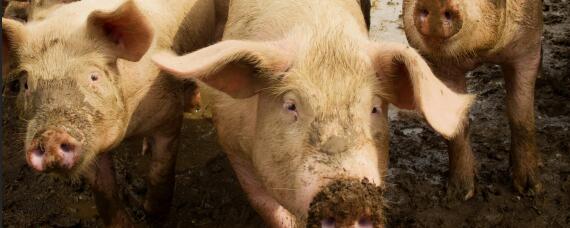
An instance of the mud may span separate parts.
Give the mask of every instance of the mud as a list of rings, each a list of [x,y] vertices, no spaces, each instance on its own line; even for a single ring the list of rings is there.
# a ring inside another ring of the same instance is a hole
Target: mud
[[[421,120],[412,115],[404,115],[395,111],[391,113],[391,140],[390,165],[385,198],[388,227],[570,227],[570,12],[568,0],[544,0],[545,25],[543,71],[536,84],[536,99],[538,142],[542,159],[541,177],[546,193],[537,196],[519,195],[514,192],[508,170],[510,140],[504,102],[504,85],[499,67],[490,65],[477,69],[468,76],[469,91],[479,96],[470,114],[473,147],[478,163],[477,192],[474,198],[465,202],[448,200],[446,196],[447,155],[445,141]],[[210,122],[188,119],[184,122],[182,143],[177,162],[175,195],[169,219],[164,225],[168,227],[264,227],[263,222],[250,206],[225,156],[216,142],[215,133]],[[24,130],[13,113],[13,100],[4,99],[3,124],[4,128],[2,168],[3,174],[3,227],[103,227],[97,214],[89,187],[82,181],[73,182],[35,173],[26,165],[20,139]],[[145,228],[146,219],[138,202],[145,192],[144,181],[150,154],[141,155],[142,139],[132,138],[113,151],[122,195],[138,225]],[[372,37],[391,37],[395,40],[404,38],[395,34],[382,34],[389,31],[402,34],[398,27],[401,1],[376,1],[372,19]],[[394,17],[380,23],[375,19],[384,11],[394,11]]]
[[[383,214],[384,205],[383,196],[383,192],[381,188],[374,185],[366,179],[361,181],[352,179],[346,180],[338,180],[327,186],[316,195],[310,205],[308,214],[307,227],[316,228],[321,227],[323,220],[330,223],[334,222],[337,227],[348,227],[358,223],[364,223],[372,225],[374,227],[382,227],[385,222],[385,217]]]

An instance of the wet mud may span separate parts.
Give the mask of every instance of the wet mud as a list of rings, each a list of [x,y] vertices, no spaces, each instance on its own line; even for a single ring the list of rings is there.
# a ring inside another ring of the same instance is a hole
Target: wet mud
[[[384,191],[388,227],[570,227],[570,25],[568,0],[544,0],[545,23],[543,69],[536,85],[536,101],[538,141],[542,161],[541,176],[545,191],[542,195],[518,195],[513,189],[509,172],[510,135],[504,106],[505,90],[499,67],[490,65],[481,67],[468,75],[469,92],[477,94],[478,98],[470,113],[472,144],[478,163],[476,196],[466,202],[451,200],[446,197],[447,154],[445,141],[420,119],[415,116],[391,111],[391,141],[389,170]],[[188,119],[184,122],[182,142],[177,161],[175,195],[166,227],[264,227],[263,222],[249,204],[229,163],[216,141],[215,131],[208,121]],[[24,128],[14,114],[12,99],[4,99],[2,160],[3,182],[3,227],[103,227],[97,213],[89,186],[80,180],[73,181],[33,172],[25,163],[21,139]],[[138,202],[145,192],[145,177],[151,154],[142,154],[142,138],[131,138],[113,151],[117,176],[121,189],[121,195],[129,208],[129,212],[140,227],[147,227],[147,220]],[[372,17],[372,39],[404,40],[401,31],[400,1],[375,1]],[[380,23],[378,18],[388,11],[394,11],[390,18]]]
[[[348,227],[357,223],[360,224],[372,225],[374,227],[382,227],[385,222],[385,218],[383,214],[384,207],[383,192],[381,188],[376,186],[365,179],[360,181],[353,179],[339,180],[327,186],[316,195],[310,205],[308,214],[307,227],[318,228],[322,225],[335,225],[335,227]]]

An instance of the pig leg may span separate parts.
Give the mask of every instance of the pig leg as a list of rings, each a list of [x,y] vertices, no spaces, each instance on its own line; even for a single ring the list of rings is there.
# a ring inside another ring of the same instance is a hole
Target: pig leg
[[[456,137],[447,141],[448,148],[449,164],[448,191],[448,196],[454,198],[459,198],[466,200],[474,196],[475,186],[474,182],[475,172],[475,159],[470,145],[469,118],[466,118],[463,123],[463,129]],[[437,76],[451,89],[458,93],[467,93],[467,87],[465,75],[466,71],[445,66],[445,69],[433,69]]]
[[[118,194],[120,192],[116,183],[112,157],[110,153],[106,153],[99,156],[93,166],[93,170],[85,174],[84,176],[90,185],[94,194],[96,206],[99,213],[106,227],[134,227],[133,224],[125,210],[125,208]]]
[[[180,127],[173,127],[174,131],[166,133],[159,133],[147,138],[147,142],[152,154],[151,162],[147,180],[148,190],[145,196],[144,209],[154,222],[165,220],[168,214],[173,196],[175,177],[174,172],[175,170],[176,154],[178,147],[179,135]]]
[[[240,158],[233,156],[228,153],[228,158],[234,170],[242,188],[245,191],[252,206],[254,208],[267,224],[270,227],[290,228],[295,227],[295,221],[293,215],[288,211],[273,198],[267,192],[254,174],[252,164]]]
[[[522,193],[528,189],[535,193],[541,192],[542,188],[538,172],[539,156],[537,151],[535,134],[534,97],[535,82],[537,77],[540,66],[540,47],[532,54],[526,55],[521,59],[512,63],[503,65],[504,76],[507,93],[506,97],[507,111],[511,132],[511,144],[510,163],[512,176],[515,189]]]

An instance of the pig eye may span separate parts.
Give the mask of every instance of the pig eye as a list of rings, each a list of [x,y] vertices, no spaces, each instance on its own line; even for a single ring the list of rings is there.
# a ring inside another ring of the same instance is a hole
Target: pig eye
[[[95,72],[91,72],[93,73],[90,73],[90,77],[91,81],[98,81],[99,79],[99,74]]]
[[[12,94],[16,94],[19,93],[20,89],[20,80],[16,79],[16,80],[11,81],[8,85],[9,92]]]
[[[321,227],[324,228],[334,228],[335,226],[335,219],[331,217],[324,219],[321,221]]]
[[[294,112],[296,112],[296,105],[294,104],[288,104],[286,108],[287,108],[287,110]]]
[[[21,71],[16,78],[7,84],[7,88],[9,93],[8,95],[16,95],[20,92],[22,87],[26,90],[28,90],[27,77],[27,72],[25,71]]]
[[[380,108],[376,106],[375,105],[372,109],[371,113],[374,114],[376,114],[380,112]]]
[[[286,101],[283,106],[287,111],[288,112],[293,113],[294,115],[295,120],[297,120],[298,116],[297,108],[295,104],[291,101]]]

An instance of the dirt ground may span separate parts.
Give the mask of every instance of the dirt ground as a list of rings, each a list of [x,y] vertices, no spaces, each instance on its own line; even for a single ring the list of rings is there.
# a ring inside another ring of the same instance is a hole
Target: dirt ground
[[[450,201],[445,198],[446,173],[448,168],[445,142],[421,120],[400,115],[392,115],[390,163],[387,195],[388,227],[570,227],[570,10],[568,0],[544,0],[545,26],[543,72],[537,83],[536,98],[538,141],[543,163],[541,176],[546,192],[538,196],[523,196],[514,193],[508,170],[510,140],[504,102],[504,85],[499,67],[485,66],[471,73],[469,77],[470,92],[478,94],[478,100],[471,111],[473,148],[479,163],[477,194],[474,198],[465,202]],[[207,121],[187,119],[183,127],[183,138],[176,169],[176,183],[175,196],[166,227],[264,227],[263,222],[250,206],[225,156],[216,142],[215,131]],[[86,184],[35,173],[25,164],[20,136],[22,128],[11,111],[12,100],[4,100],[3,124],[4,128],[3,151],[3,227],[86,227],[101,226],[89,188]],[[145,192],[144,181],[149,155],[141,155],[142,141],[135,138],[127,141],[114,151],[117,175],[127,202]],[[390,22],[373,24],[372,37],[377,38],[387,34],[379,34],[397,28],[400,21],[396,12]],[[400,2],[390,0],[376,2],[373,18],[379,18],[379,9],[396,9],[402,6]],[[129,203],[130,212],[140,226],[145,227],[145,217],[135,203]]]

